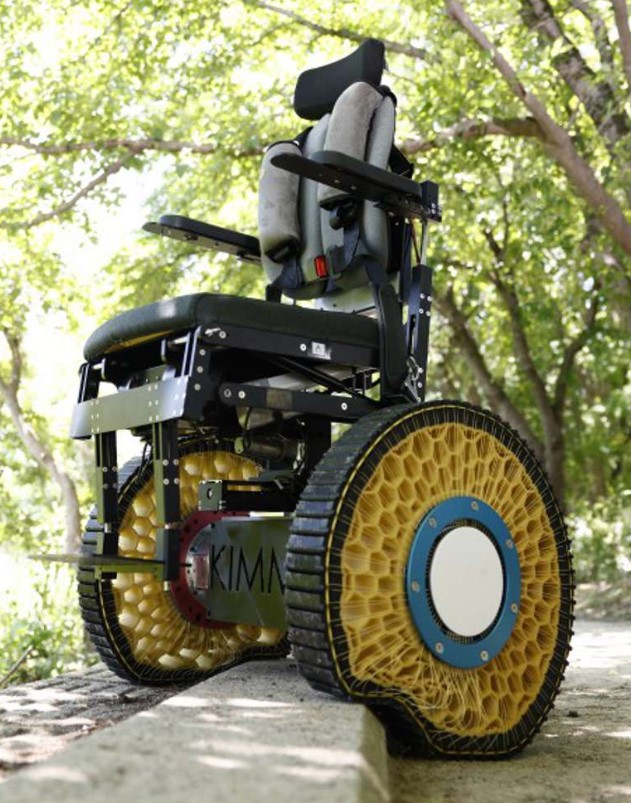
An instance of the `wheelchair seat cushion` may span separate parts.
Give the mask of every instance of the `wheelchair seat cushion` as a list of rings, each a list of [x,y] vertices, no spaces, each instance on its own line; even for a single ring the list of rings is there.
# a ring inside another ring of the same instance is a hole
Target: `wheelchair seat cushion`
[[[256,349],[256,332],[264,331],[375,349],[379,349],[379,334],[377,320],[362,315],[325,311],[285,304],[227,295],[199,293],[156,302],[125,312],[106,322],[93,332],[86,342],[83,353],[87,361],[95,361],[105,354],[163,335],[202,326],[237,326],[253,330],[252,347]]]

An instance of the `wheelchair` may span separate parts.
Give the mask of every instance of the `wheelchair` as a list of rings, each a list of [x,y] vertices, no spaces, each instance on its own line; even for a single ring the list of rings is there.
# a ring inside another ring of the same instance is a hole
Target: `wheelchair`
[[[125,311],[102,325],[86,341],[71,435],[94,441],[96,505],[87,522],[78,569],[79,602],[87,631],[102,660],[120,676],[145,684],[191,683],[250,659],[292,655],[300,671],[314,688],[367,705],[384,723],[392,752],[463,757],[496,757],[516,753],[534,737],[551,709],[565,670],[572,630],[573,586],[570,547],[562,515],[544,471],[519,435],[491,412],[461,401],[425,400],[433,276],[426,257],[429,228],[442,219],[437,184],[412,179],[412,167],[394,145],[396,97],[381,81],[385,65],[384,44],[369,38],[346,58],[300,74],[292,106],[311,125],[294,140],[275,143],[264,154],[259,180],[259,238],[171,214],[145,225],[146,230],[262,266],[268,279],[264,300],[200,292]],[[118,468],[117,431],[128,430],[139,440],[139,457]]]

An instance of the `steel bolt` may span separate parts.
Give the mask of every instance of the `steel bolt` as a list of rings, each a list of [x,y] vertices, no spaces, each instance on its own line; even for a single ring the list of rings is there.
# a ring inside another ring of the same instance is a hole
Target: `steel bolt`
[[[442,654],[444,651],[444,647],[443,643],[439,642],[437,642],[435,646],[435,650],[438,654]]]
[[[516,603],[512,603],[510,607],[511,607],[511,611],[515,614],[519,613],[518,612],[518,606]]]
[[[420,592],[420,585],[418,581],[414,580],[411,584],[412,591],[416,593]]]
[[[480,656],[481,660],[486,662],[488,660],[489,656],[487,651],[486,650],[482,650],[480,654]]]

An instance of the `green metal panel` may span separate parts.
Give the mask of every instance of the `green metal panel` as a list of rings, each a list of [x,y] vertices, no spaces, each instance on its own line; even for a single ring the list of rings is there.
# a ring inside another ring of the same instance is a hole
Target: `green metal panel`
[[[212,620],[233,622],[286,629],[284,594],[285,555],[291,517],[227,517],[204,528],[192,543],[187,560],[187,575],[192,592],[207,608]]]
[[[202,387],[200,380],[192,377],[177,377],[149,383],[140,387],[121,391],[117,393],[77,404],[74,409],[71,426],[71,437],[75,438],[88,437],[96,434],[137,427],[143,425],[175,419],[182,417],[187,406],[187,396],[193,398],[201,393]]]

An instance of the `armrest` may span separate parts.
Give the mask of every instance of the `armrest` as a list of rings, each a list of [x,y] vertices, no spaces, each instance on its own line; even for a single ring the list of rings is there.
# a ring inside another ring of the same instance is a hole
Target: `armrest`
[[[427,180],[420,184],[412,180],[335,151],[318,151],[309,158],[291,153],[286,153],[271,157],[272,164],[288,171],[340,190],[340,197],[331,198],[322,204],[325,208],[331,208],[347,195],[360,200],[371,201],[388,212],[402,216],[441,221],[442,211],[438,203],[438,185]]]
[[[207,249],[216,250],[235,255],[240,259],[244,261],[260,264],[260,247],[258,239],[254,237],[177,215],[162,215],[158,222],[147,222],[142,229],[151,233],[155,233],[188,243],[196,243]]]

